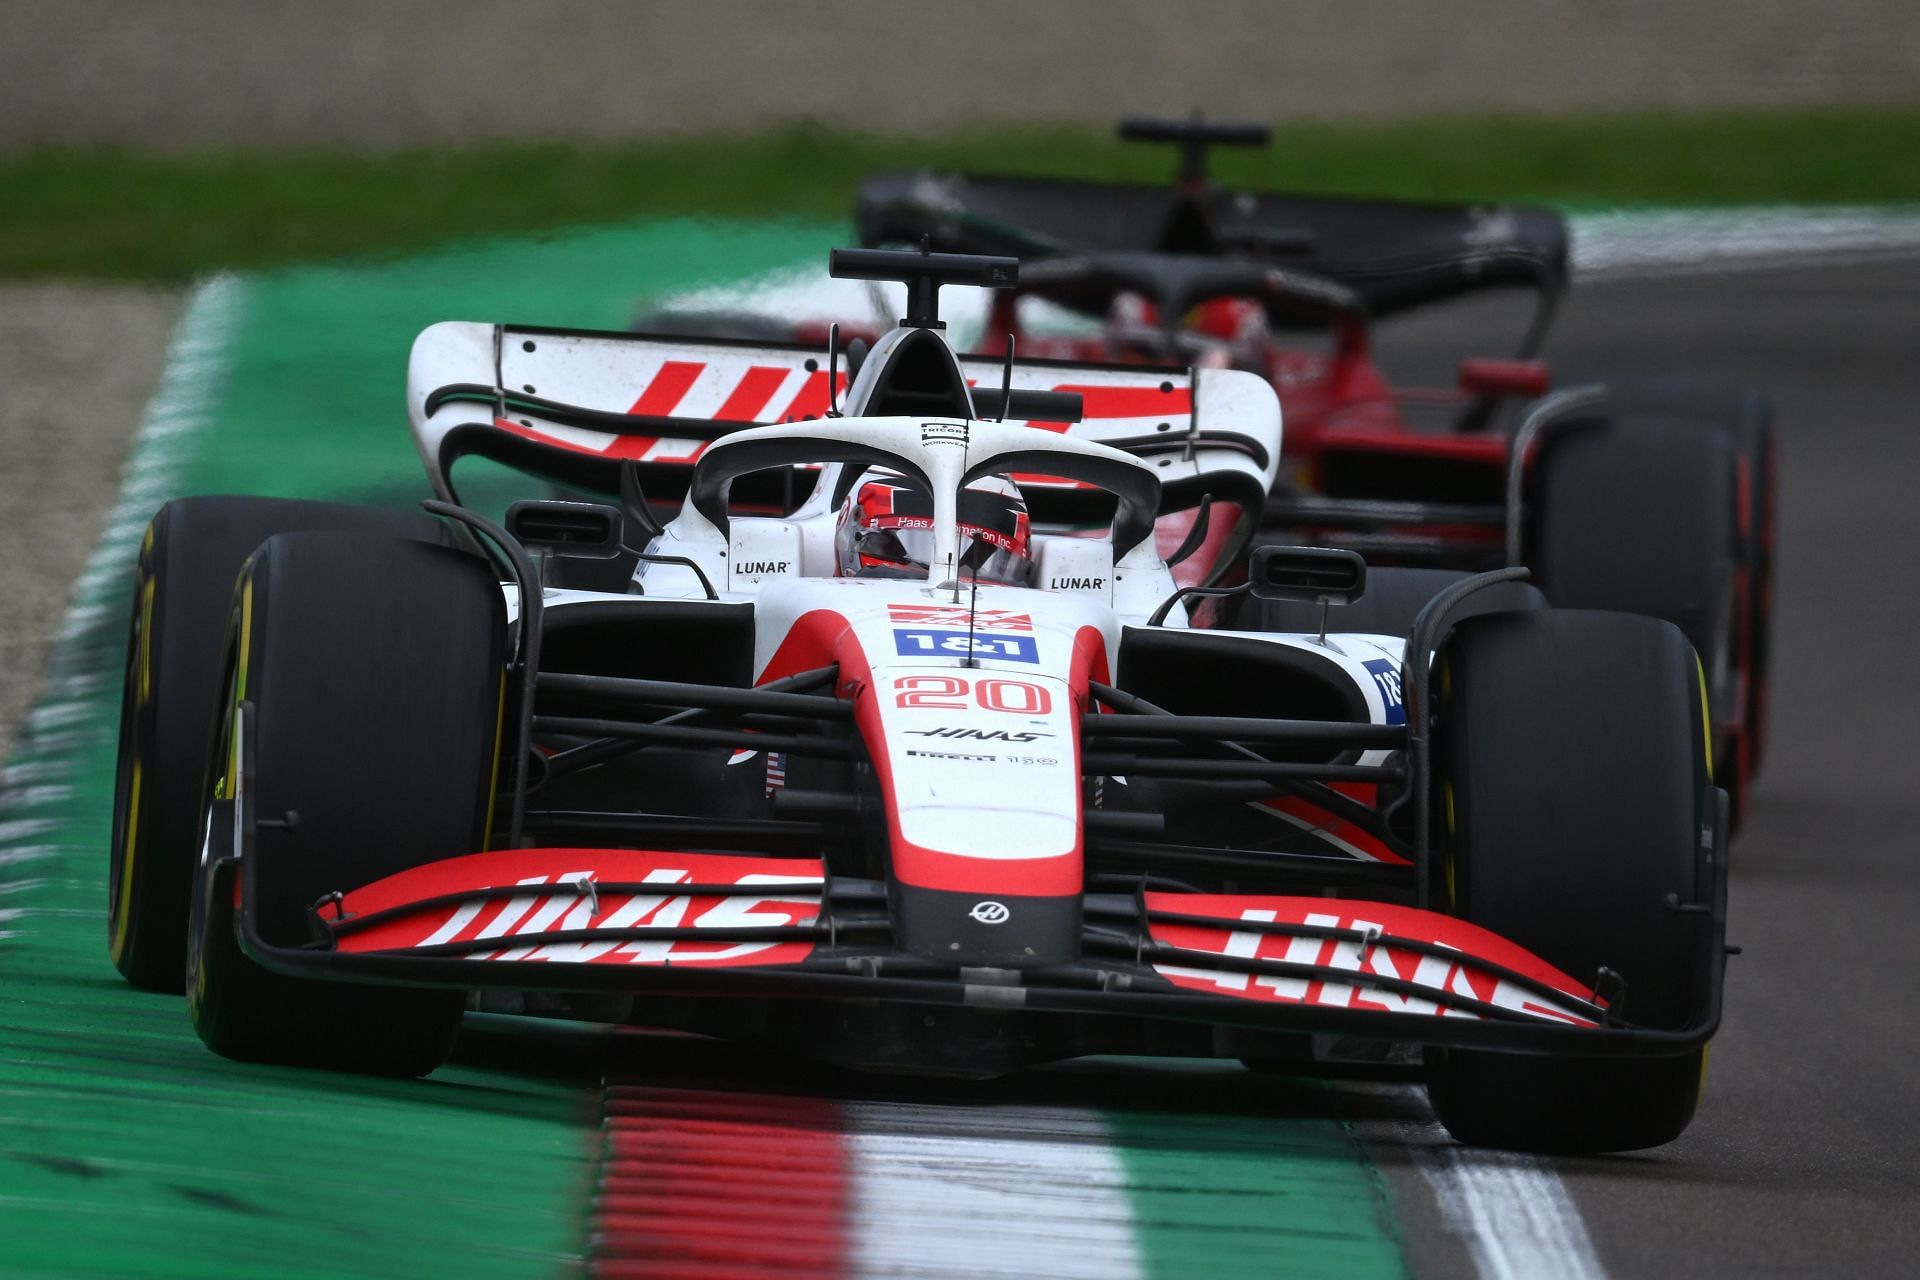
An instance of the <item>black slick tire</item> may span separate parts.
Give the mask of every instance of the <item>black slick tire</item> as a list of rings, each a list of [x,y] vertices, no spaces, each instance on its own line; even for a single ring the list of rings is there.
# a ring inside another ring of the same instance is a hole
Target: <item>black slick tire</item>
[[[308,940],[307,908],[330,891],[347,891],[417,865],[485,848],[493,797],[503,713],[505,624],[500,588],[484,562],[462,552],[397,539],[323,534],[289,534],[268,540],[241,579],[227,668],[228,714],[212,775],[208,828],[215,832],[196,877],[188,994],[194,1026],[209,1047],[229,1058],[397,1076],[423,1075],[445,1060],[466,1002],[463,991],[366,986],[285,976],[256,964],[237,939],[232,862],[222,861],[221,823],[232,823],[231,727],[243,702],[253,707],[245,788],[254,815],[280,815],[280,825],[259,824],[238,865],[255,936],[268,946],[289,947]]]
[[[1709,378],[1614,378],[1607,387],[1617,413],[1653,416],[1723,433],[1734,446],[1734,490],[1740,573],[1740,629],[1736,658],[1743,687],[1741,738],[1735,749],[1745,753],[1743,773],[1749,777],[1759,774],[1766,750],[1766,703],[1774,605],[1774,530],[1780,483],[1771,407],[1760,392]]]
[[[1531,534],[1527,557],[1540,587],[1556,608],[1615,610],[1665,619],[1677,626],[1696,650],[1706,673],[1716,728],[1714,779],[1732,795],[1736,822],[1744,810],[1746,756],[1735,737],[1745,712],[1737,703],[1744,622],[1740,612],[1739,470],[1734,443],[1725,431],[1703,429],[1692,418],[1617,405],[1606,421],[1550,434],[1533,465]]]
[[[1738,606],[1740,625],[1735,658],[1743,683],[1743,731],[1734,748],[1744,753],[1747,778],[1759,774],[1767,743],[1773,576],[1777,498],[1777,454],[1770,405],[1766,397],[1747,387],[1707,379],[1680,377],[1608,378],[1609,395],[1616,413],[1655,416],[1726,434],[1734,449],[1736,469],[1736,524],[1739,576]]]
[[[108,944],[113,963],[130,982],[152,991],[182,991],[192,875],[199,848],[203,775],[215,713],[220,665],[235,581],[248,554],[275,533],[299,530],[356,530],[436,542],[445,538],[440,523],[422,514],[310,501],[255,497],[209,496],[173,500],[161,508],[147,528],[136,571],[124,685],[109,868]]]
[[[1509,939],[1583,983],[1605,965],[1626,979],[1620,1014],[1629,1024],[1673,1031],[1690,1025],[1706,995],[1699,987],[1714,938],[1704,916],[1674,911],[1667,898],[1694,904],[1711,892],[1712,870],[1701,844],[1716,804],[1706,770],[1703,691],[1695,654],[1677,629],[1661,620],[1624,614],[1551,610],[1478,618],[1462,623],[1443,650],[1435,744],[1439,810],[1444,816],[1445,884],[1439,895],[1459,916]],[[1462,1143],[1548,1152],[1622,1152],[1666,1143],[1687,1127],[1697,1102],[1705,1050],[1652,1058],[1571,1058],[1439,1048],[1428,1052],[1430,1098],[1443,1124]]]

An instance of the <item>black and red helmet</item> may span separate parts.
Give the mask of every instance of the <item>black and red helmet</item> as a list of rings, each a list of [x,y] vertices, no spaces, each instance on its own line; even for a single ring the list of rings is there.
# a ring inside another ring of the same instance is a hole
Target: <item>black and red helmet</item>
[[[842,576],[908,578],[926,577],[932,552],[934,523],[932,497],[918,484],[890,471],[876,469],[866,472],[853,487],[841,509],[836,530],[837,565]],[[990,475],[971,482],[960,492],[958,502],[958,571],[960,578],[1009,585],[1031,585],[1034,577],[1029,513],[1017,487],[1005,478]]]

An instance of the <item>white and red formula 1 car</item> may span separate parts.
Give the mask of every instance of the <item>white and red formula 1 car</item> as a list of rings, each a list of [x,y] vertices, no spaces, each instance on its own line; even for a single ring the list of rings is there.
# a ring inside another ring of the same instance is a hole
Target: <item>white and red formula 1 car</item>
[[[428,515],[271,499],[186,498],[158,513],[142,554],[129,658],[111,881],[111,952],[134,982],[188,991],[194,1023],[209,1046],[232,1057],[417,1075],[443,1061],[473,990],[613,993],[644,1023],[769,1042],[854,1065],[984,1076],[1089,1052],[1226,1057],[1312,1069],[1355,1059],[1422,1061],[1440,1117],[1462,1140],[1545,1149],[1614,1151],[1669,1141],[1690,1119],[1724,968],[1725,797],[1709,781],[1699,663],[1677,628],[1646,616],[1548,609],[1518,571],[1367,570],[1354,552],[1247,546],[1280,453],[1279,409],[1269,384],[1247,373],[956,357],[936,318],[941,283],[1012,284],[1013,260],[839,250],[836,274],[906,280],[910,315],[868,351],[447,323],[420,335],[410,369],[411,420],[438,497]],[[454,462],[476,454],[613,502],[527,500],[498,524],[458,504]]]

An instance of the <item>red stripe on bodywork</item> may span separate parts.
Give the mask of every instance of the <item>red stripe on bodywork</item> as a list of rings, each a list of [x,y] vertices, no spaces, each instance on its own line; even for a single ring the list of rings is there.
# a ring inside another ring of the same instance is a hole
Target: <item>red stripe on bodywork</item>
[[[708,442],[702,441],[685,441],[688,452],[684,455],[671,458],[654,458],[649,455],[662,440],[672,437],[640,436],[619,436],[605,451],[603,456],[610,458],[649,461],[691,462],[704,452]]]
[[[1190,416],[1194,407],[1191,386],[1173,385],[1164,392],[1158,386],[1138,387],[1063,384],[1053,389],[1058,392],[1079,394],[1082,398],[1082,422],[1106,419]],[[1069,429],[1070,423],[1035,420],[1026,424],[1036,428],[1063,432]]]
[[[552,435],[505,418],[495,417],[492,422],[496,428],[549,447],[591,456],[614,456],[591,446]],[[606,436],[611,441],[620,441],[623,437]]]
[[[713,416],[714,420],[734,422],[752,422],[760,420],[759,415],[787,377],[789,370],[779,366],[752,366]]]
[[[609,442],[604,446],[598,447],[553,435],[505,418],[493,418],[494,427],[545,446],[572,453],[609,458],[642,458],[651,447],[658,442],[659,437],[647,436],[623,436],[606,433],[592,433]]]
[[[838,1107],[825,1100],[682,1090],[612,1083],[605,1092],[605,1152],[593,1204],[589,1273],[600,1280],[661,1280],[699,1276],[705,1280],[743,1280],[776,1274],[800,1280],[836,1280],[847,1272],[848,1171]]]
[[[818,418],[824,415],[830,407],[827,391],[827,373],[823,370],[816,370],[805,381],[800,389],[784,409],[772,417],[772,421],[787,422]],[[840,372],[836,378],[836,386],[843,395],[848,382],[846,372]]]
[[[627,412],[634,415],[663,416],[670,415],[706,367],[705,362],[666,361]]]
[[[1356,849],[1377,861],[1401,865],[1410,865],[1409,861],[1372,833],[1303,798],[1290,796],[1280,796],[1260,803],[1262,807],[1287,815]],[[1376,783],[1331,783],[1332,789],[1370,807],[1377,807]]]

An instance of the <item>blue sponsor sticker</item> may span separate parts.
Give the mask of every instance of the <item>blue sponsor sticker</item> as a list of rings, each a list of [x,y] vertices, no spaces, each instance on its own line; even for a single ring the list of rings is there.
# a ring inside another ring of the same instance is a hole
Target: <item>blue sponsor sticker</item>
[[[1032,636],[975,633],[970,636],[966,631],[919,629],[895,629],[896,653],[903,656],[920,657],[989,658],[1028,663],[1038,663],[1037,643]]]
[[[1397,663],[1387,659],[1366,660],[1363,664],[1377,686],[1385,709],[1386,723],[1390,725],[1404,725],[1406,721],[1399,667]]]

